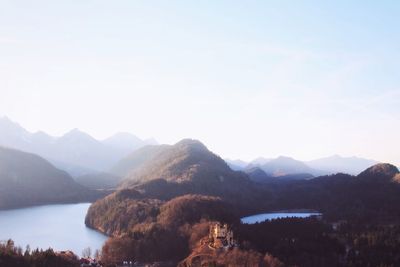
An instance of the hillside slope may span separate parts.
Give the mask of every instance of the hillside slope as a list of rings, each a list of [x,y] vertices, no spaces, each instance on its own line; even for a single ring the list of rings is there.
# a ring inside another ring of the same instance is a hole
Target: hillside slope
[[[113,166],[109,172],[113,174],[121,177],[125,177],[127,176],[141,167],[146,163],[150,161],[160,153],[170,147],[169,145],[148,145],[137,150],[128,155],[120,160]]]
[[[97,194],[78,184],[65,172],[58,169],[42,158],[36,155],[6,148],[0,146],[0,209],[17,207],[31,205],[55,203],[73,202],[93,200]]]
[[[132,162],[133,169],[123,181],[120,186],[118,192],[108,197],[108,203],[113,203],[117,211],[119,206],[124,206],[121,196],[125,196],[128,194],[130,199],[134,200],[147,199],[156,199],[162,201],[168,201],[172,199],[183,195],[192,194],[218,197],[227,202],[233,204],[238,211],[254,212],[260,211],[261,207],[265,207],[270,199],[271,194],[268,190],[262,189],[256,183],[252,182],[245,173],[231,170],[224,160],[210,151],[200,142],[195,140],[185,139],[172,146],[152,147],[143,148],[139,151],[149,152],[145,161],[135,152],[133,156],[129,156],[125,163]],[[128,170],[129,164],[123,164],[125,170]],[[98,201],[93,205],[101,205],[97,203],[107,203]]]
[[[357,176],[353,176],[346,174],[338,174],[320,177],[306,181],[295,181],[290,184],[277,185],[275,189],[275,193],[277,197],[272,209],[309,209],[318,210],[323,213],[325,218],[333,220],[339,220],[343,219],[360,221],[367,220],[369,221],[392,222],[400,219],[400,207],[398,203],[400,200],[400,185],[397,181],[399,174],[398,168],[390,164],[377,164],[367,169]]]
[[[128,188],[132,188],[139,191],[146,197],[167,200],[181,195],[190,194],[197,194],[221,197],[229,202],[234,203],[240,207],[244,206],[248,207],[252,206],[256,207],[260,206],[259,201],[264,204],[270,195],[268,191],[261,191],[255,183],[251,181],[245,173],[231,170],[224,160],[210,151],[200,142],[196,140],[185,139],[172,146],[165,146],[148,160],[143,163],[122,180],[120,189]]]
[[[240,176],[239,180],[245,180],[247,177],[241,173],[232,171],[223,159],[209,151],[202,143],[196,140],[185,139],[172,146],[162,147],[158,152],[145,162],[138,168],[131,172],[126,178],[124,183],[124,187],[129,187],[133,185],[142,183],[158,179],[163,179],[170,182],[182,183],[185,182],[208,183],[213,183],[224,182],[225,179],[234,179]]]

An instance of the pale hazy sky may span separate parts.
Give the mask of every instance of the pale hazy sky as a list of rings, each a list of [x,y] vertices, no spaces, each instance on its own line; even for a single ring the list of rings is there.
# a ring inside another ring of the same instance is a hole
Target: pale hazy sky
[[[54,135],[61,135],[72,128],[79,128],[97,138],[104,138],[116,132],[127,131],[144,138],[153,136],[161,143],[173,143],[184,137],[196,138],[202,141],[212,150],[224,157],[250,159],[260,156],[270,157],[286,155],[305,160],[333,154],[354,155],[400,164],[400,1],[265,1],[132,1],[71,0],[59,1],[0,0],[0,116],[5,115],[32,131],[43,130]]]

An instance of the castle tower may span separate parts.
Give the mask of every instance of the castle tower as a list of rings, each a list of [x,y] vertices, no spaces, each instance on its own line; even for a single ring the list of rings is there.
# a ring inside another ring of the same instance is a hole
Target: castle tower
[[[228,248],[234,246],[235,243],[233,237],[233,233],[229,228],[227,224],[221,225],[220,223],[217,223],[210,225],[209,236],[210,242],[210,246],[217,249],[222,248]]]

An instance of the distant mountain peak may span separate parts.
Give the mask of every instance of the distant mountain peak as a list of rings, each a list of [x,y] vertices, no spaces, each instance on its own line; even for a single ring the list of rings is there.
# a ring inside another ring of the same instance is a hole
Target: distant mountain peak
[[[278,156],[275,160],[284,161],[298,161],[293,158],[288,156],[286,156],[280,155],[282,156]]]
[[[96,140],[93,137],[77,128],[75,128],[71,130],[63,135],[60,139],[71,138],[79,138],[79,139],[83,138],[92,140]]]
[[[120,139],[136,140],[140,140],[141,142],[141,139],[133,134],[132,134],[128,132],[118,132],[116,133],[110,137],[105,140],[113,139],[122,138]]]
[[[182,139],[182,140],[175,144],[175,146],[180,147],[187,147],[192,148],[203,149],[208,150],[206,146],[201,142],[199,140],[186,138],[187,139]]]
[[[20,131],[27,132],[21,125],[11,120],[6,116],[4,116],[0,118],[0,128],[2,131],[7,130],[16,130]]]
[[[37,154],[56,164],[60,167],[67,169],[72,172],[91,169],[98,171],[102,171],[109,168],[127,155],[135,150],[148,144],[154,143],[154,141],[144,141],[139,139],[133,135],[128,133],[120,133],[115,136],[110,143],[103,142],[98,140],[77,128],[73,129],[61,136],[54,137],[42,131],[31,133],[18,124],[14,122],[7,117],[0,117],[0,145],[20,150]]]
[[[249,163],[239,159],[232,160],[232,159],[227,158],[223,160],[228,164],[231,169],[236,171],[239,170],[244,170],[249,164]]]
[[[339,173],[339,172],[346,173],[354,175],[358,174],[369,167],[370,167],[379,162],[373,160],[357,157],[356,156],[346,157],[336,154],[334,155],[317,159],[305,162],[309,166],[315,169],[320,170],[328,174]]]
[[[314,175],[318,174],[318,171],[309,167],[303,162],[297,160],[290,157],[284,156],[280,156],[276,158],[269,161],[264,164],[260,165],[260,168],[269,175],[277,177],[279,176],[283,176],[295,174],[310,174]]]
[[[251,166],[255,165],[258,166],[263,165],[268,162],[272,160],[270,159],[268,159],[263,157],[259,157],[253,160],[248,164]]]
[[[0,116],[0,121],[2,121],[10,123],[17,124],[17,123],[13,121],[7,116],[2,116],[1,118]]]
[[[350,159],[363,160],[367,160],[356,156],[344,156],[337,154],[335,154],[333,155],[325,158],[328,159]]]
[[[78,128],[74,128],[72,129],[68,132],[65,134],[86,134]]]
[[[187,138],[185,138],[176,143],[178,145],[186,145],[195,144],[199,144],[203,145],[199,140],[195,139]]]

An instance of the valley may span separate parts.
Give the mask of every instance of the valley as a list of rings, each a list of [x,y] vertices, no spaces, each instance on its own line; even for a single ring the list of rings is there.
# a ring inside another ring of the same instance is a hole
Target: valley
[[[103,172],[95,172],[74,178],[65,171],[58,169],[45,159],[33,154],[8,148],[0,148],[1,209],[12,209],[3,212],[10,215],[3,221],[5,230],[10,236],[1,235],[3,239],[13,238],[17,246],[29,245],[45,249],[49,246],[57,250],[71,250],[77,255],[87,246],[99,251],[98,258],[104,266],[113,266],[127,262],[173,266],[232,265],[279,266],[362,266],[363,262],[373,261],[368,256],[368,251],[382,245],[378,239],[376,244],[363,245],[354,242],[367,234],[380,238],[392,230],[397,237],[397,228],[390,227],[400,222],[400,209],[395,203],[400,202],[399,170],[394,165],[381,163],[368,167],[357,175],[339,173],[315,176],[317,172],[304,164],[285,157],[251,163],[247,168],[242,161],[242,170],[233,167],[197,140],[185,139],[173,145],[152,145],[139,148],[123,157]],[[234,243],[226,248],[210,250],[208,237],[211,227],[219,223],[228,225],[234,237]],[[24,231],[13,232],[6,230],[9,225],[17,225],[8,220],[26,221],[19,215],[26,211],[32,222]],[[392,256],[399,243],[386,244],[387,249],[382,257],[388,263],[397,262]],[[44,239],[51,231],[65,233],[52,241]],[[20,210],[15,208],[51,204],[77,203],[89,202],[93,204],[75,204],[32,207]],[[78,216],[72,214],[69,207],[84,205]],[[62,229],[71,223],[71,233]],[[47,232],[39,232],[42,225]],[[87,241],[76,236],[87,236]],[[43,211],[36,216],[34,210]],[[28,232],[34,232],[37,236],[30,236]],[[45,212],[47,208],[55,211]],[[362,162],[369,166],[371,162]]]

